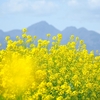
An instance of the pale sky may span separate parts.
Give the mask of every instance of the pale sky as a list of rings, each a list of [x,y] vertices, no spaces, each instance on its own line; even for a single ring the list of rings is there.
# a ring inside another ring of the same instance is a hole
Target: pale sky
[[[0,0],[0,30],[7,31],[9,31],[15,29],[21,29],[25,27],[29,27],[31,25],[36,23],[40,21],[45,21],[50,24],[57,28],[58,29],[62,31],[64,29],[69,26],[74,26],[77,28],[84,27],[89,30],[93,30],[100,33],[100,0]]]

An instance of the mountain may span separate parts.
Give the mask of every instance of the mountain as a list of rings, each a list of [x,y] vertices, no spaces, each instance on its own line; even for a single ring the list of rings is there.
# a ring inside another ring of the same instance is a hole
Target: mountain
[[[69,27],[65,28],[62,32],[63,34],[63,38],[64,37],[62,42],[64,43],[66,40],[68,42],[70,35],[72,35],[72,34],[76,37],[77,35],[80,39],[84,40],[85,44],[87,45],[87,49],[90,51],[91,50],[100,50],[100,46],[99,48],[100,42],[100,34],[94,31],[90,31],[84,28],[83,27],[78,29],[74,27]]]
[[[39,38],[46,39],[46,34],[49,33],[51,34],[51,36],[57,35],[58,33],[62,33],[63,37],[62,42],[60,43],[65,44],[69,41],[69,37],[73,34],[76,38],[77,35],[80,39],[83,39],[87,46],[87,48],[89,51],[92,50],[100,50],[100,45],[99,47],[100,43],[100,34],[94,31],[87,30],[86,28],[82,27],[78,29],[77,28],[73,26],[67,27],[62,31],[61,31],[57,29],[53,26],[44,21],[43,21],[36,23],[28,27],[27,26],[28,31],[27,34],[29,34],[33,36],[36,35],[38,38],[39,40]],[[19,36],[21,36],[22,32],[21,30],[16,29],[14,30],[13,30],[6,32],[2,32],[4,31],[0,30],[0,42],[3,44],[5,44],[4,38],[6,38],[4,37],[8,35],[12,38],[10,39],[16,39],[14,38],[18,35]]]
[[[39,22],[28,27],[28,32],[29,34],[38,36],[38,38],[41,38],[45,39],[47,33],[51,33],[52,36],[57,34],[57,33],[61,32],[61,31],[57,29],[53,26],[48,24],[48,23],[44,21],[40,21],[42,22]]]

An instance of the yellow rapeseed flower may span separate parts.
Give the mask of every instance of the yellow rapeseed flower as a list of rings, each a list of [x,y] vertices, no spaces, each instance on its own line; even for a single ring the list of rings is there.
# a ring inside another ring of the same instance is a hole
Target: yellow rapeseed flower
[[[57,38],[58,37],[54,36],[53,35],[52,40],[56,40]]]
[[[10,38],[10,36],[6,36],[5,39],[7,42]]]
[[[49,37],[52,35],[48,33],[46,36]]]
[[[27,38],[27,37],[26,33],[23,33],[22,36],[22,38]]]
[[[68,43],[64,45],[62,44],[61,46],[60,42],[62,38],[62,34],[58,34],[52,38],[55,41],[50,42],[47,37],[47,40],[44,40],[40,39],[36,41],[36,36],[26,35],[27,30],[26,27],[23,31],[22,37],[17,36],[16,35],[17,39],[12,41],[8,35],[5,39],[7,44],[5,49],[0,48],[0,98],[6,100],[15,100],[19,99],[24,100],[72,100],[99,100],[100,94],[99,96],[100,86],[100,56],[99,54],[95,55],[94,50],[89,53],[83,40],[79,40],[78,36],[74,41],[74,35],[71,35],[70,39]],[[51,35],[49,34],[46,36],[48,37]]]
[[[80,44],[84,44],[84,41],[82,40],[80,40]]]
[[[36,36],[32,37],[35,39],[38,37]]]
[[[0,44],[0,48],[2,46],[1,42]]]
[[[27,31],[27,28],[23,28],[22,31],[24,33],[28,32]]]

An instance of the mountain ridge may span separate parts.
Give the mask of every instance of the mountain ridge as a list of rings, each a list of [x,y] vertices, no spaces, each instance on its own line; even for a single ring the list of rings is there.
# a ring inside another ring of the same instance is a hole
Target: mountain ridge
[[[76,36],[74,37],[78,36],[79,38],[84,40],[87,46],[87,48],[89,51],[92,50],[100,50],[100,46],[99,48],[100,42],[100,34],[94,31],[90,30],[87,29],[83,27],[77,28],[75,26],[71,26],[67,27],[61,31],[53,26],[54,25],[49,24],[45,21],[40,21],[40,22],[33,24],[28,27],[27,26],[28,31],[27,34],[29,34],[33,36],[33,35],[37,35],[38,39],[40,38],[45,39],[46,39],[46,34],[49,33],[52,35],[50,36],[54,36],[58,34],[58,33],[62,33],[63,36],[62,43],[63,44],[67,43],[69,39],[70,35],[72,35],[72,34]],[[22,32],[20,29],[15,29],[5,32],[1,30],[0,31],[0,41],[3,45],[4,44],[4,40],[3,42],[5,36],[8,35],[12,38],[10,39],[16,39],[14,38],[18,35],[19,36],[21,36]]]

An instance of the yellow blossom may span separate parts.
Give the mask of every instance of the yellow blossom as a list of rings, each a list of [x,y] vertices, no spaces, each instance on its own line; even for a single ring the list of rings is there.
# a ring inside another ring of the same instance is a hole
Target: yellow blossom
[[[23,28],[22,31],[24,33],[28,32],[27,31],[27,28]]]

